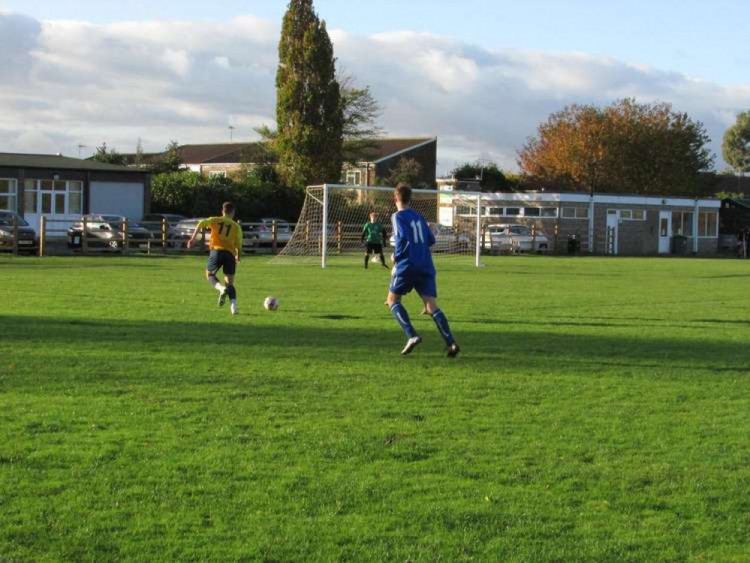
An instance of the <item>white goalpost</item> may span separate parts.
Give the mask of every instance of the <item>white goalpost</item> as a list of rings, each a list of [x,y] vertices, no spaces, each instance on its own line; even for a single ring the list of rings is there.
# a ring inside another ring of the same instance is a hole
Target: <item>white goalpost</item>
[[[390,187],[327,184],[308,187],[302,210],[291,238],[278,257],[304,257],[319,260],[322,268],[326,268],[334,257],[363,253],[361,237],[363,225],[368,222],[370,213],[374,212],[386,229],[386,254],[392,245],[391,215],[397,211],[392,197],[395,189]],[[432,249],[434,254],[443,254],[473,256],[475,266],[480,268],[483,243],[481,194],[466,192],[443,192],[425,189],[413,189],[411,207],[424,216],[435,236],[436,242]]]

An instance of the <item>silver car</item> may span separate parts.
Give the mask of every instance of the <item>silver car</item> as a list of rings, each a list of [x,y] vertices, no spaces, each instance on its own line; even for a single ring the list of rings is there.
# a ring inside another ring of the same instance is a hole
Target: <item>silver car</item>
[[[512,252],[519,253],[545,253],[549,251],[551,247],[550,241],[543,232],[538,231],[533,235],[530,226],[517,224],[498,224],[488,226],[485,233],[484,248],[494,253]]]

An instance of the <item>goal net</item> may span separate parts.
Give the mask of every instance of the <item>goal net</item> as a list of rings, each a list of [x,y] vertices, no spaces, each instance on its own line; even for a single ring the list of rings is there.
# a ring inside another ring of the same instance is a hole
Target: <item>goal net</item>
[[[391,217],[396,211],[393,196],[395,188],[331,185],[308,187],[302,211],[291,238],[278,257],[306,257],[319,262],[324,267],[335,257],[362,253],[364,248],[362,241],[363,226],[369,221],[370,213],[374,212],[386,231],[386,257],[392,252],[393,240]],[[432,249],[433,253],[478,256],[478,226],[481,210],[476,210],[480,200],[475,196],[460,196],[432,190],[414,189],[412,193],[411,207],[426,218],[437,240]]]

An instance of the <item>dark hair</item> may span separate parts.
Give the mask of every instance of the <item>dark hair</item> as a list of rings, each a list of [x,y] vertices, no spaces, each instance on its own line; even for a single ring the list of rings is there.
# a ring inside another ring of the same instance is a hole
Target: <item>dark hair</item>
[[[235,207],[233,203],[229,202],[225,202],[222,206],[222,212],[225,214],[231,214],[235,212]]]
[[[408,205],[411,202],[412,192],[411,188],[405,183],[399,183],[396,188],[395,192],[401,202]]]

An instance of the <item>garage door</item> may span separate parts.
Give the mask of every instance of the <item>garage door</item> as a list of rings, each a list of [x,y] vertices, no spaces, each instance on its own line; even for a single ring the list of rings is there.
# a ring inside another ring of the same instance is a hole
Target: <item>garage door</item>
[[[133,220],[142,219],[144,212],[144,187],[143,183],[92,182],[90,192],[90,214],[108,214],[124,216]]]

